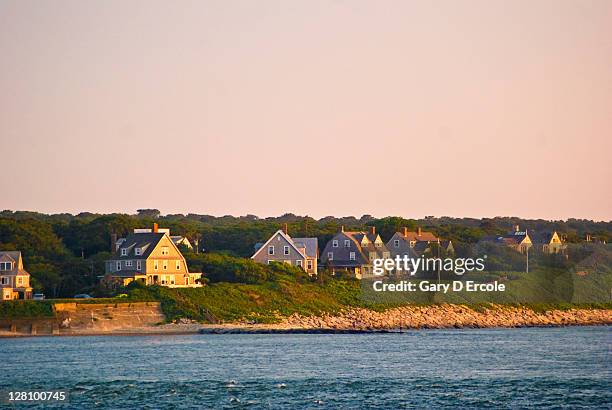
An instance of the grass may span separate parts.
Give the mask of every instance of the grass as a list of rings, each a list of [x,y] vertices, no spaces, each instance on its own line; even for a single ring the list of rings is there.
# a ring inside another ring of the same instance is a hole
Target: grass
[[[210,284],[201,288],[174,289],[163,287],[149,287],[135,286],[130,289],[128,298],[75,299],[60,299],[40,301],[13,301],[0,303],[0,318],[20,318],[53,317],[53,303],[124,303],[144,301],[159,301],[167,320],[187,318],[203,322],[215,323],[245,320],[266,323],[278,322],[281,318],[295,313],[306,316],[326,313],[333,314],[350,307],[361,307],[379,311],[405,305],[422,306],[445,303],[461,304],[479,311],[490,308],[492,304],[514,307],[524,306],[538,312],[579,308],[592,309],[612,309],[609,292],[611,281],[611,274],[593,274],[583,277],[566,272],[550,271],[545,272],[486,274],[487,280],[499,280],[507,285],[507,292],[496,294],[481,292],[454,292],[449,294],[420,292],[407,295],[402,292],[387,292],[384,298],[367,298],[363,291],[368,289],[367,282],[348,279],[334,279],[322,284],[312,282],[287,274],[278,274],[273,279],[255,284],[220,282]],[[465,277],[475,281],[478,277]]]

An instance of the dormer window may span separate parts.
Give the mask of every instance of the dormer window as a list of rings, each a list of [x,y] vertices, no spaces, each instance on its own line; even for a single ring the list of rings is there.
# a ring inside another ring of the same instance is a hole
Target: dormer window
[[[344,247],[350,247],[350,240],[345,240],[344,243]]]
[[[335,249],[336,248],[339,246],[338,241],[339,240],[333,240],[332,245]]]
[[[127,256],[128,253],[128,249],[126,248],[121,248],[121,256]]]
[[[135,248],[135,255],[139,256],[142,255],[142,248],[137,248],[139,247]]]
[[[398,240],[394,240],[394,247],[398,248],[400,243],[400,241]]]

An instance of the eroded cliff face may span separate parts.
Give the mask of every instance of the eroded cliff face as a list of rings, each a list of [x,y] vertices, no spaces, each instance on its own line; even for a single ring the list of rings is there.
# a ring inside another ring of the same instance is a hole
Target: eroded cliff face
[[[145,328],[149,328],[165,321],[159,302],[144,302],[99,304],[77,303],[58,303],[54,305],[55,317],[38,319],[13,319],[0,321],[0,330],[5,335],[67,335],[90,334],[119,333],[123,332],[128,333]]]
[[[583,309],[555,310],[544,312],[536,312],[529,308],[494,305],[487,309],[475,310],[463,305],[433,305],[431,306],[409,306],[391,309],[381,312],[358,308],[345,311],[335,315],[312,316],[308,317],[295,314],[288,317],[282,321],[281,326],[295,328],[367,329],[424,328],[464,328],[505,327],[548,326],[583,325],[612,325],[612,310]]]

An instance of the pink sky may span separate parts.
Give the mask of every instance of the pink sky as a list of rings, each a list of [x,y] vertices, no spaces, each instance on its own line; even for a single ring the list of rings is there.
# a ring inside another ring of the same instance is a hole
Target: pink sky
[[[475,1],[95,1],[5,1],[0,1],[0,151],[2,155],[0,209],[52,212],[135,212],[136,208],[155,207],[164,213],[251,214],[267,216],[291,212],[315,217],[371,214],[375,216],[515,216],[550,219],[573,217],[612,220],[612,1]]]

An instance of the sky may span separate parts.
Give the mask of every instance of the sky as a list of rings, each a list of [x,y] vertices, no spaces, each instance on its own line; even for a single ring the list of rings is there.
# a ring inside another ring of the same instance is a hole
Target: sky
[[[607,0],[317,1],[128,1],[0,0],[0,209],[40,211],[45,213],[112,212],[133,213],[140,208],[157,208],[163,213],[275,216],[290,212],[314,217],[360,215],[418,217],[425,215],[467,217],[519,216],[527,218],[612,220],[612,1]]]

